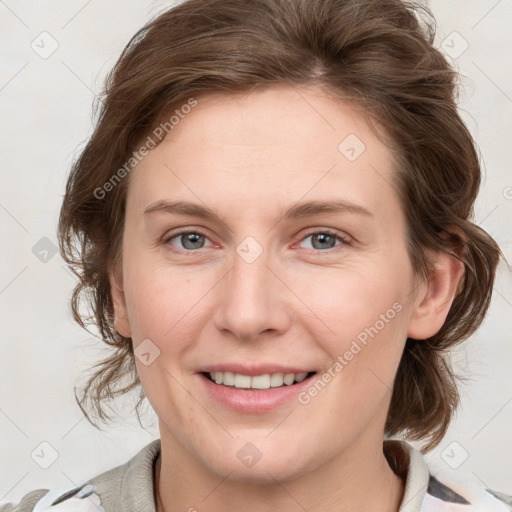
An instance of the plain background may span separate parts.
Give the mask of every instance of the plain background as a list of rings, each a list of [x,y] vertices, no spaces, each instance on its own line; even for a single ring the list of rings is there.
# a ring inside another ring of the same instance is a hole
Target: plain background
[[[56,225],[67,174],[71,164],[92,131],[91,117],[93,97],[101,88],[103,79],[132,35],[144,22],[173,3],[160,1],[122,0],[73,0],[68,2],[0,0],[0,67],[1,153],[0,228],[2,259],[0,270],[0,309],[2,333],[0,364],[0,502],[18,500],[26,493],[37,488],[72,487],[127,460],[159,435],[156,417],[151,407],[143,418],[146,430],[141,429],[133,415],[134,396],[119,401],[119,419],[100,433],[85,420],[74,399],[73,387],[84,381],[83,371],[101,356],[100,343],[73,323],[68,302],[74,281],[59,255],[51,252],[56,240]],[[429,3],[438,21],[438,42],[461,73],[460,109],[482,153],[484,180],[475,213],[475,221],[497,239],[511,265],[500,264],[492,305],[483,327],[453,355],[454,367],[472,379],[461,390],[462,404],[445,439],[438,448],[426,456],[434,474],[447,479],[470,479],[512,495],[512,428],[512,339],[512,174],[511,169],[512,69],[509,61],[512,44],[512,0],[436,0]]]

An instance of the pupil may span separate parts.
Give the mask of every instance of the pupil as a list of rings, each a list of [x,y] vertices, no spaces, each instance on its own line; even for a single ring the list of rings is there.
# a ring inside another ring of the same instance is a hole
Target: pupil
[[[195,233],[189,233],[184,236],[184,246],[188,249],[196,249],[200,247],[195,246],[202,237],[202,235]],[[324,247],[319,248],[325,248],[325,244],[327,244],[329,248],[333,247],[332,242],[335,242],[335,238],[329,234],[321,233],[313,236],[313,240],[316,240],[320,242],[320,245],[324,244]],[[187,244],[193,244],[191,246]]]
[[[321,234],[313,236],[313,240],[317,239],[320,240],[321,243],[325,243],[327,239],[328,242],[329,240],[329,239],[334,242],[334,237],[328,234]],[[332,243],[329,247],[333,247]],[[325,248],[325,246],[321,247],[319,248]]]
[[[197,241],[203,236],[197,233],[190,233],[182,236],[184,236],[184,242],[183,244],[185,248],[190,249],[196,249],[200,247],[193,245],[198,243]],[[188,245],[191,242],[192,246]]]

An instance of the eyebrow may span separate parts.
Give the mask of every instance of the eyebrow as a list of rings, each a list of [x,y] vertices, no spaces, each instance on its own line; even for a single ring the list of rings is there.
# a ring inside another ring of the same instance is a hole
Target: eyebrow
[[[286,220],[306,218],[321,214],[344,213],[360,214],[365,216],[372,217],[373,215],[369,210],[362,206],[345,200],[333,200],[329,201],[309,201],[296,204],[282,212],[282,219]],[[168,201],[160,200],[148,206],[144,211],[144,216],[156,212],[191,216],[214,220],[220,223],[224,223],[220,216],[209,208],[195,203],[184,201]]]

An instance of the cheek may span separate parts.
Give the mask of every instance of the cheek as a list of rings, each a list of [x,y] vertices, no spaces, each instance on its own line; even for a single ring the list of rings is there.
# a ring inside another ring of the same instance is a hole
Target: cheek
[[[346,344],[354,339],[362,343],[378,335],[384,338],[393,338],[397,332],[402,332],[406,316],[401,313],[405,310],[404,300],[406,296],[406,291],[399,276],[392,275],[386,272],[373,272],[369,270],[362,272],[352,272],[341,270],[314,288],[307,289],[308,305],[311,305],[311,309],[323,322],[329,333],[325,338],[326,343],[335,350],[348,348]]]
[[[309,290],[308,301],[317,316],[308,323],[312,338],[316,340],[328,357],[325,379],[330,381],[329,387],[334,395],[329,398],[338,401],[341,396],[346,407],[361,410],[363,400],[367,411],[374,410],[387,393],[390,398],[394,379],[403,350],[406,338],[408,317],[407,286],[407,276],[392,272],[372,272],[368,268],[363,272],[338,272],[337,279],[331,278],[327,294],[325,288],[319,287]]]
[[[148,338],[155,342],[161,349],[178,351],[198,337],[196,330],[200,327],[199,317],[204,309],[205,297],[214,286],[216,281],[209,273],[203,273],[200,279],[190,271],[179,268],[173,268],[167,265],[144,265],[141,259],[132,265],[127,261],[126,269],[125,292],[128,316],[132,333],[133,340],[137,343],[143,339]]]

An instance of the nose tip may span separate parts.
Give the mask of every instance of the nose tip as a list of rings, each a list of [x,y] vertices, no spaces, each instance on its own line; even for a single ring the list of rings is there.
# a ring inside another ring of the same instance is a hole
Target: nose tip
[[[241,340],[250,341],[262,335],[274,332],[282,332],[288,328],[290,321],[286,304],[285,287],[271,269],[266,258],[262,257],[263,248],[254,237],[247,237],[237,248],[237,257],[220,290],[215,316],[215,325],[220,330],[228,331]]]

